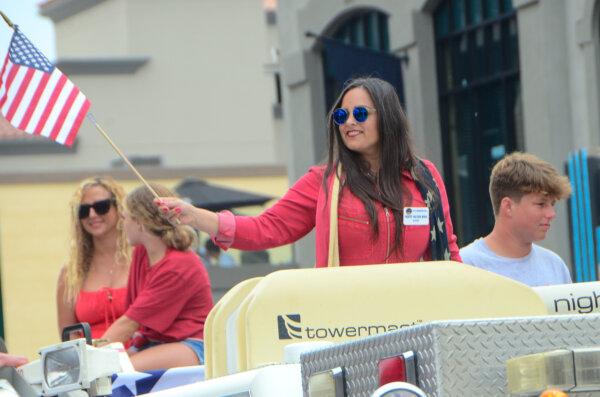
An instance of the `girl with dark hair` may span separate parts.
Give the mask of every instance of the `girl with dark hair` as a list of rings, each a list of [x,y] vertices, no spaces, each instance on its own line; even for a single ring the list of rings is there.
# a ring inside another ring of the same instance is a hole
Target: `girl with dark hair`
[[[395,90],[389,83],[377,78],[368,77],[349,81],[328,115],[328,159],[326,165],[311,167],[275,205],[256,217],[235,216],[227,211],[216,213],[201,209],[174,198],[159,198],[154,202],[166,215],[210,234],[223,249],[230,247],[249,250],[260,250],[294,242],[316,228],[316,266],[356,265],[421,261],[426,260],[461,260],[450,217],[448,200],[442,178],[432,163],[414,155],[407,120]]]
[[[203,333],[205,320],[213,305],[209,277],[199,258],[192,249],[196,241],[196,233],[191,227],[181,224],[172,224],[162,216],[153,202],[153,193],[145,186],[133,190],[126,198],[126,208],[123,215],[124,228],[129,242],[134,248],[128,283],[126,312],[114,322],[102,337],[108,342],[125,342],[131,340],[130,352],[132,364],[136,370],[147,370],[203,364],[204,360]],[[159,185],[151,186],[160,195],[173,196],[171,191]]]

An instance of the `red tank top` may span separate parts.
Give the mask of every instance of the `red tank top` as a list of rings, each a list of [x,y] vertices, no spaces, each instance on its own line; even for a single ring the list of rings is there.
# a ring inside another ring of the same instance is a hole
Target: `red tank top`
[[[87,291],[81,290],[78,296],[75,307],[75,314],[78,322],[86,322],[90,324],[92,334],[92,338],[96,339],[101,337],[111,324],[122,315],[124,314],[126,307],[127,288],[112,288],[104,287],[95,291]]]

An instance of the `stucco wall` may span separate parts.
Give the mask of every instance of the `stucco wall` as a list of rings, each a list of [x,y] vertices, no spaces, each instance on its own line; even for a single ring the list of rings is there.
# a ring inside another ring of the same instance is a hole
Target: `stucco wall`
[[[275,87],[273,75],[264,65],[271,63],[270,52],[273,26],[267,25],[261,0],[198,1],[178,0],[107,0],[56,23],[57,58],[88,62],[97,59],[128,59],[132,57],[148,57],[148,62],[133,74],[80,74],[73,72],[70,76],[92,102],[91,112],[119,147],[129,156],[159,156],[162,160],[162,166],[170,168],[187,167],[283,164],[286,157],[282,150],[280,127],[273,117],[272,105],[275,101]],[[90,123],[85,121],[79,134],[79,145],[76,153],[59,156],[29,155],[0,157],[0,168],[6,172],[34,172],[106,169],[117,156]]]

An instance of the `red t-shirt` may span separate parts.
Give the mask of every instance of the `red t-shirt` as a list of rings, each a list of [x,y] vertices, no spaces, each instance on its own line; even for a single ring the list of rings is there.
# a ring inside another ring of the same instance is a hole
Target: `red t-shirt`
[[[203,339],[203,331],[206,318],[213,305],[210,282],[207,272],[197,255],[191,251],[180,251],[168,249],[164,257],[153,266],[149,266],[149,262],[146,249],[143,245],[138,245],[134,249],[128,284],[127,308],[125,315],[141,325],[140,331],[144,337],[152,341],[169,342],[179,341],[189,338]]]

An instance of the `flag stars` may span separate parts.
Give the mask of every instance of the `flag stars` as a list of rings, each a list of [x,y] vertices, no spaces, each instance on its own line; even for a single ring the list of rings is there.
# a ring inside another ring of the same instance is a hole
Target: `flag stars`
[[[429,210],[432,210],[432,205],[434,201],[434,197],[432,192],[429,190],[427,190],[426,198],[425,199],[425,203]]]
[[[445,260],[449,260],[451,259],[451,255],[449,251],[447,250],[449,249],[445,249],[444,254],[444,258]]]
[[[444,232],[444,222],[442,220],[438,218],[437,220],[437,224],[438,230],[442,235]]]
[[[3,67],[11,73],[3,73],[0,77],[0,84],[4,91],[2,98],[4,105],[1,110],[6,120],[11,123],[14,127],[31,134],[46,136],[60,144],[71,146],[75,139],[83,118],[90,107],[90,103],[80,90],[75,86],[36,49],[19,30],[16,26]],[[52,116],[45,119],[36,120],[21,116],[26,115],[31,116],[42,110]],[[62,96],[73,99],[62,102],[57,101]],[[27,95],[27,93],[38,93],[42,95]],[[14,77],[8,79],[9,74]]]
[[[17,28],[10,46],[9,53],[13,63],[30,67],[49,73],[54,69],[53,64],[42,54],[32,44]]]

